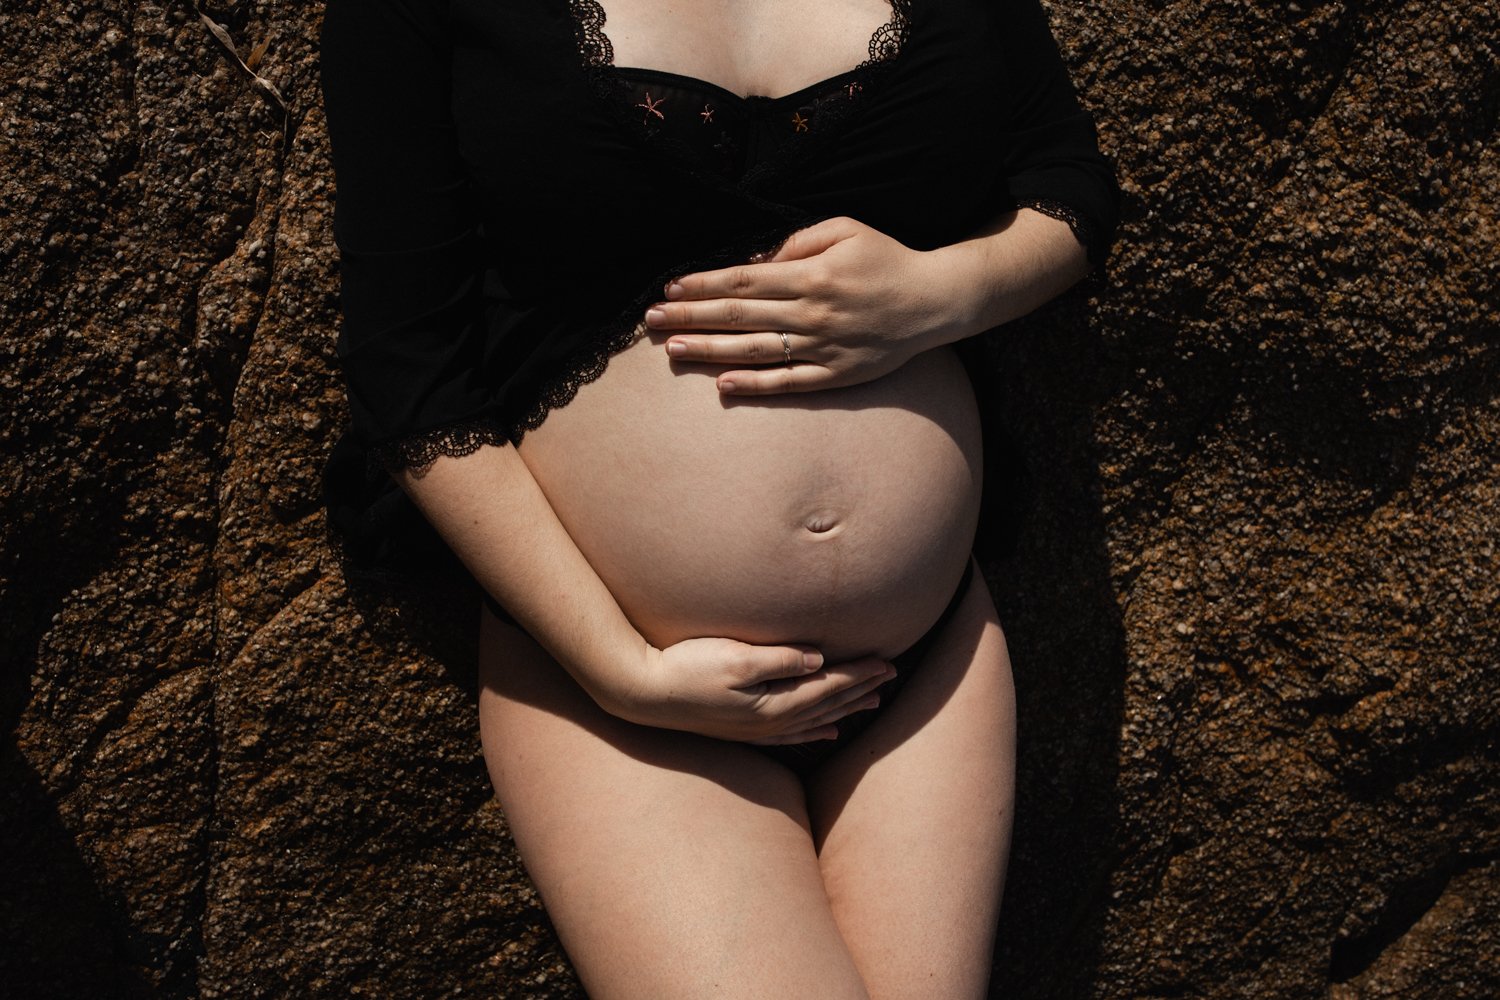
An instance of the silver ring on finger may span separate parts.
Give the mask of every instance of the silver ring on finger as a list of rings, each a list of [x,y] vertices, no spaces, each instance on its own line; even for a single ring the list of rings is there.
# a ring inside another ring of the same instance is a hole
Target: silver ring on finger
[[[781,339],[784,352],[785,362],[787,366],[791,366],[793,358],[788,335],[785,331],[779,331],[779,335]]]

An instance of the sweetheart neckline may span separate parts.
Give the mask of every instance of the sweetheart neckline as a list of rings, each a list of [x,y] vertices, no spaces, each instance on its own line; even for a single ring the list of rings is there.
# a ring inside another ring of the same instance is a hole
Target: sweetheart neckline
[[[615,67],[613,48],[606,31],[607,13],[599,0],[565,0],[576,29],[587,41],[580,40],[580,50],[584,52],[586,61],[597,70],[612,71],[628,70],[635,72],[667,75],[708,88],[743,104],[777,105],[853,75],[857,72],[877,64],[890,62],[901,53],[904,45],[899,46],[894,53],[877,54],[877,47],[885,43],[892,33],[903,34],[909,15],[906,9],[913,0],[887,0],[891,16],[871,33],[866,44],[868,57],[856,66],[787,94],[773,97],[762,95],[743,95],[722,85],[685,74],[645,67]]]
[[[748,105],[774,106],[791,102],[796,99],[820,95],[832,89],[834,85],[853,77],[863,69],[863,65],[850,68],[786,94],[778,96],[756,95],[742,95],[721,85],[691,75],[648,67],[626,66],[616,66],[609,64],[603,69],[621,77],[642,76],[658,77],[658,82],[683,82],[715,92],[737,103]]]
[[[884,80],[905,58],[913,28],[912,10],[918,0],[888,0],[892,18],[872,32],[867,47],[869,55],[861,64],[792,92],[774,97],[740,94],[712,81],[648,67],[616,67],[612,45],[604,28],[607,14],[598,0],[557,0],[572,22],[580,68],[600,107],[608,109],[624,136],[706,184],[728,187],[743,195],[752,190],[764,190],[773,180],[797,169],[838,135],[869,106]],[[640,114],[635,91],[647,77],[704,89],[723,96],[728,109],[755,119],[814,104],[816,123],[810,129],[808,119],[792,120],[798,139],[777,144],[777,151],[756,159],[731,176],[702,165],[689,167],[701,150],[657,126],[662,115]],[[848,81],[850,91],[847,97],[832,85]],[[805,96],[821,89],[815,100]]]

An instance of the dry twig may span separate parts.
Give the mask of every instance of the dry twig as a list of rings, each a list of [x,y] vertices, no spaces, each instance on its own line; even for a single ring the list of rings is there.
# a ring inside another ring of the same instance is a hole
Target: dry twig
[[[258,64],[267,47],[268,39],[260,44],[251,54],[249,63],[242,59],[231,37],[225,28],[207,16],[194,5],[201,19],[211,33],[250,77],[254,85],[274,101],[285,115],[288,109],[285,101],[277,88],[270,81],[256,73],[252,66]]]

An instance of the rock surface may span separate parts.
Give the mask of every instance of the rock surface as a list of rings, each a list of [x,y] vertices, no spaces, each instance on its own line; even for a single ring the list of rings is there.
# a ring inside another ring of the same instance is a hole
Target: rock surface
[[[1494,4],[1209,1],[1050,4],[1053,24],[1126,190],[1125,222],[1106,288],[1015,324],[999,342],[1008,420],[1028,458],[1023,548],[989,571],[1016,664],[1022,751],[1016,836],[992,995],[1021,998],[1485,998],[1500,994],[1500,679],[1500,296],[1500,14]],[[324,540],[317,473],[346,415],[330,354],[337,320],[328,151],[317,89],[318,5],[207,5],[239,60],[189,6],[20,0],[0,10],[0,260],[4,265],[0,448],[0,850],[0,979],[13,997],[581,996],[510,843],[478,753],[470,614],[436,592],[380,600],[347,590]]]

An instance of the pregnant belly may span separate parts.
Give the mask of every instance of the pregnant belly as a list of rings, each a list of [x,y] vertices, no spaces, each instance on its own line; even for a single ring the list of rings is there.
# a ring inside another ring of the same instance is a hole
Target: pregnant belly
[[[756,643],[808,642],[834,660],[867,654],[892,657],[912,644],[942,612],[964,569],[977,520],[981,473],[979,420],[971,387],[958,358],[947,348],[925,352],[885,378],[861,385],[812,393],[746,398],[721,397],[713,382],[721,367],[668,363],[661,336],[647,336],[612,358],[606,372],[524,438],[519,450],[567,530],[643,636],[659,648],[690,637],[723,636]]]

